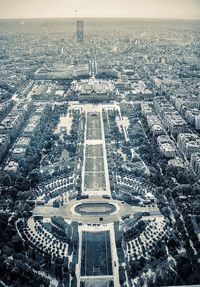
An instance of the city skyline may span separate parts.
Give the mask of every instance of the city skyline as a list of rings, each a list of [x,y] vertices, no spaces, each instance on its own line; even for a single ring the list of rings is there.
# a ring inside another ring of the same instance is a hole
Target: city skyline
[[[59,2],[54,0],[30,1],[20,0],[16,1],[10,0],[0,0],[0,19],[7,19],[14,18],[12,19],[39,18],[145,18],[149,19],[155,18],[162,19],[189,19],[200,20],[200,0],[171,0],[167,1],[161,0],[150,0],[152,1],[144,0],[127,0],[123,1],[119,0],[110,0],[106,1],[94,0],[87,0],[83,2],[82,0],[68,1],[60,0]]]
[[[93,18],[82,17],[84,11],[76,7],[80,1],[76,0],[75,7],[70,1],[74,18],[66,18],[66,3],[62,7],[65,18],[23,19],[0,20],[0,180],[0,287],[111,287],[200,286],[200,92],[200,44],[199,21],[155,19],[106,18],[113,3],[113,13],[118,11],[136,13],[145,6],[146,0],[140,0],[141,6],[136,1],[98,0],[98,5],[88,8],[90,0],[82,0]],[[52,11],[52,16],[58,16],[58,10],[63,0],[42,0],[29,1],[25,4],[24,0],[16,0],[17,5],[10,5],[15,1],[7,0],[10,4],[4,7],[4,15],[8,15],[9,7],[18,15],[40,11],[41,15],[51,16],[46,11]],[[158,11],[167,11],[171,2],[171,11],[176,12],[175,6],[180,7],[180,1],[168,2],[161,0],[147,0],[153,5],[145,7],[150,16],[154,10],[159,17],[167,15]],[[188,0],[182,0],[185,5],[180,14],[189,6]],[[105,18],[94,18],[95,11]],[[101,7],[105,8],[107,14],[102,12]]]

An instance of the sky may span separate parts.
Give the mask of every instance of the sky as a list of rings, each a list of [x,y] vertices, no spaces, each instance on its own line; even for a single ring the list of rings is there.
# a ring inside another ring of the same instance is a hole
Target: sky
[[[55,18],[60,17],[64,18],[97,17],[111,17],[134,18],[162,18],[185,19],[200,19],[200,0],[0,0],[0,18]]]

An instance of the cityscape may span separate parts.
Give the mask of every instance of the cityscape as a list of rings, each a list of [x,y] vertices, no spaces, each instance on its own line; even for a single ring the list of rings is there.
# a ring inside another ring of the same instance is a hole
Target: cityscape
[[[146,287],[169,286],[200,286],[200,20],[166,19],[92,18],[75,18],[35,19],[0,19],[0,26],[0,224],[0,286],[21,287],[25,286],[78,287]]]

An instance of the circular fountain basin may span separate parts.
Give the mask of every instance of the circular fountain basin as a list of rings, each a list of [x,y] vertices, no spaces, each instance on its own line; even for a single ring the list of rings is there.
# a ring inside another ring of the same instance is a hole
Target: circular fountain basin
[[[74,210],[75,210],[75,212],[81,215],[94,216],[100,216],[109,215],[115,212],[116,210],[116,206],[110,203],[98,202],[89,202],[87,203],[82,203],[77,205]]]

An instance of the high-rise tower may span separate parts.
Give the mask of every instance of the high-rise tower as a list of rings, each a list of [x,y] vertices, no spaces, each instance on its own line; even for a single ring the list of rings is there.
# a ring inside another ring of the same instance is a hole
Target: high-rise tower
[[[84,41],[84,21],[81,20],[77,20],[76,26],[76,30],[77,40],[80,44],[81,43]]]

